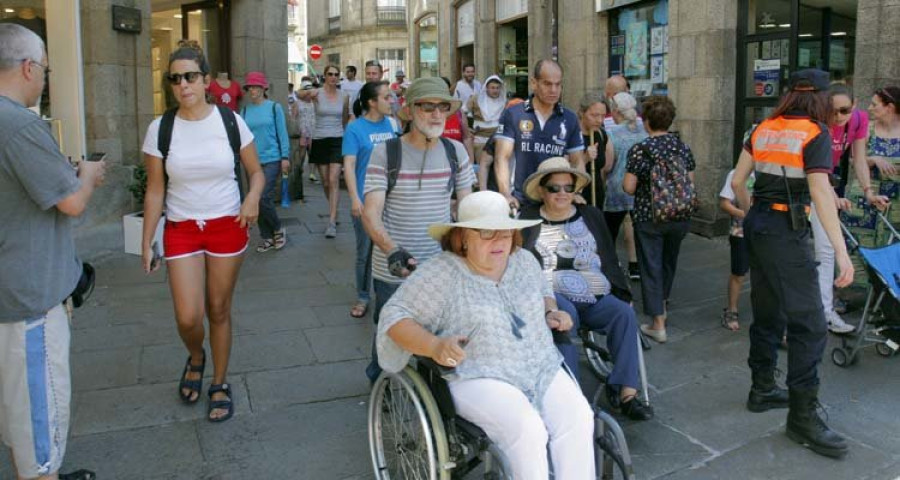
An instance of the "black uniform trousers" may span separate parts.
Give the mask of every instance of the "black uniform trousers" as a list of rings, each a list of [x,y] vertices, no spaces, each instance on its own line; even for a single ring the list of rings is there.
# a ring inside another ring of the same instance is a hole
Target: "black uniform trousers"
[[[771,203],[755,202],[744,222],[744,233],[750,257],[751,295],[753,322],[749,330],[751,343],[748,364],[754,373],[769,373],[774,371],[777,361],[777,349],[786,330],[788,349],[788,371],[786,383],[789,388],[809,388],[819,385],[817,370],[826,345],[827,327],[821,302],[809,225],[798,231],[792,229],[789,213],[771,210]]]

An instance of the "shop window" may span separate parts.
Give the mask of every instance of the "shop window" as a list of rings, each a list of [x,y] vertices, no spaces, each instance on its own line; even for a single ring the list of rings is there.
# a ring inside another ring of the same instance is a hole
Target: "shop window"
[[[610,17],[610,50],[609,54],[610,64],[609,69],[610,75],[624,75],[629,82],[631,91],[640,103],[641,98],[652,95],[667,95],[669,47],[668,34],[668,0],[658,0],[633,7],[625,7],[612,11]]]
[[[329,0],[328,4],[329,6],[328,14],[329,18],[329,33],[335,33],[341,31],[341,4],[342,0]]]
[[[406,0],[377,0],[376,5],[376,10],[377,24],[380,26],[392,26],[390,25],[402,26],[406,24]]]
[[[420,19],[417,23],[419,58],[419,63],[417,77],[434,77],[439,76],[438,69],[439,60],[438,45],[438,35],[437,14],[430,14]]]
[[[45,11],[44,0],[35,0],[33,1],[17,2],[17,6],[13,8],[3,8],[1,13],[0,23],[14,23],[25,27],[37,34],[47,45],[46,9]],[[41,97],[39,106],[41,114],[48,117],[52,116],[50,97],[50,82],[45,82],[45,87]]]
[[[528,97],[528,77],[529,73],[528,56],[527,18],[522,18],[518,20],[498,25],[497,35],[498,43],[498,70],[508,93],[524,98]]]
[[[785,32],[791,31],[791,0],[748,0],[749,7],[747,19],[747,33],[751,35],[754,34],[763,34]]]

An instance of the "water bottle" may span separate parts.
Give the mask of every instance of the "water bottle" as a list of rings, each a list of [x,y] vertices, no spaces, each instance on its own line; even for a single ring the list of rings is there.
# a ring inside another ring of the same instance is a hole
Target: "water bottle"
[[[290,208],[289,180],[289,174],[283,171],[282,176],[282,184],[281,207],[284,208]]]

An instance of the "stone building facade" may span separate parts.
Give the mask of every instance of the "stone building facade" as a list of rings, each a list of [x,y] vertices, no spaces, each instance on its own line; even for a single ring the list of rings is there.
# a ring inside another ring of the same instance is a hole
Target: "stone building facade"
[[[317,44],[322,47],[323,53],[320,59],[310,61],[315,73],[322,74],[325,66],[332,64],[340,66],[343,73],[345,66],[353,65],[357,67],[359,80],[363,80],[363,66],[367,60],[378,59],[385,68],[385,79],[393,79],[393,74],[398,70],[405,70],[407,65],[407,41],[408,37],[406,23],[407,9],[406,0],[308,0],[308,32],[310,45]]]
[[[698,160],[697,180],[702,199],[701,209],[693,223],[696,232],[709,235],[725,233],[728,218],[718,209],[718,193],[738,154],[744,131],[772,110],[791,70],[815,66],[832,71],[832,78],[853,84],[861,105],[866,106],[874,88],[899,81],[900,59],[896,54],[900,37],[896,26],[900,16],[900,3],[894,0],[684,0],[410,0],[408,21],[411,76],[421,76],[422,19],[434,15],[440,39],[436,62],[439,74],[458,79],[463,63],[474,62],[480,79],[494,73],[506,75],[508,90],[527,90],[527,73],[538,59],[556,57],[565,70],[563,102],[575,106],[583,93],[602,90],[604,81],[612,73],[625,73],[637,97],[660,93],[671,97],[679,109],[674,128],[692,148]],[[638,55],[630,58],[632,43],[642,45]]]
[[[82,231],[140,208],[134,201],[128,187],[132,182],[132,169],[143,161],[141,148],[148,124],[170,104],[163,79],[168,53],[179,38],[186,36],[198,39],[209,55],[214,72],[225,71],[241,83],[246,72],[256,70],[264,71],[269,78],[271,97],[286,103],[287,87],[287,27],[286,0],[217,0],[202,2],[183,0],[22,0],[5,4],[0,20],[38,26],[46,40],[52,70],[49,81],[49,94],[41,113],[49,118],[54,131],[59,137],[64,154],[75,158],[94,152],[106,152],[109,166],[106,185],[96,192],[90,208],[82,220]]]

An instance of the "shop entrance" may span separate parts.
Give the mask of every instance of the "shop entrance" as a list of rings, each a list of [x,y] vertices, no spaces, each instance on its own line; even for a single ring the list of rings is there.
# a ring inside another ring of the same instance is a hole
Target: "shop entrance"
[[[738,31],[738,75],[736,84],[735,159],[740,151],[745,135],[753,125],[757,124],[771,114],[785,88],[792,72],[808,68],[817,68],[831,72],[831,80],[852,84],[855,48],[857,0],[741,0],[739,4]]]
[[[527,37],[528,21],[527,16],[498,25],[497,34],[498,70],[509,95],[527,99],[529,86],[528,83],[529,68],[528,61],[528,41]]]

